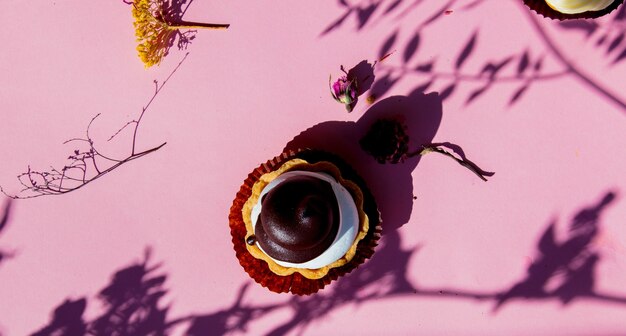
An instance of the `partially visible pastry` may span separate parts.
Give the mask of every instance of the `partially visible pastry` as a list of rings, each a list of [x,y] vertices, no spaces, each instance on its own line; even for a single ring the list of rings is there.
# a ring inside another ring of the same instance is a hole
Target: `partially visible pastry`
[[[561,20],[574,19],[582,19],[597,18],[608,14],[620,6],[624,0],[524,0],[526,6],[545,17]]]

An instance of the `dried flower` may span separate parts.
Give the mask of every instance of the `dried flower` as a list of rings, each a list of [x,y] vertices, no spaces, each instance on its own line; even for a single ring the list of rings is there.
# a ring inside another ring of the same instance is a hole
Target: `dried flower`
[[[408,152],[408,145],[409,137],[406,131],[406,126],[401,122],[395,119],[389,118],[377,120],[371,127],[367,133],[360,141],[361,148],[376,159],[380,163],[398,163],[403,161],[407,158]]]
[[[409,153],[409,138],[406,125],[402,121],[392,118],[385,118],[377,120],[363,138],[359,142],[362,149],[366,152],[371,155],[381,164],[388,163],[396,164],[404,161],[409,158],[416,156],[423,156],[429,153],[438,153],[448,157],[454,160],[459,164],[472,172],[484,181],[487,181],[487,177],[493,176],[494,172],[488,172],[483,170],[474,163],[465,157],[461,150],[459,155],[453,147],[459,147],[448,143],[440,144],[427,144],[421,145],[419,149]],[[452,148],[456,155],[445,150],[444,147]]]
[[[329,77],[329,85],[331,92],[332,97],[338,102],[344,104],[348,112],[351,112],[353,108],[357,98],[357,83],[355,78],[349,78],[348,74],[341,65],[341,69],[345,75],[338,78],[335,82],[331,84],[332,80],[332,76]]]
[[[140,58],[147,68],[160,63],[163,58],[167,55],[171,46],[178,35],[179,39],[178,48],[182,49],[195,37],[189,35],[193,31],[181,32],[180,29],[225,29],[230,26],[227,24],[210,24],[180,21],[174,22],[167,19],[170,15],[164,9],[166,5],[164,0],[135,0],[133,3],[132,14],[135,20],[134,25],[138,44],[137,49]]]

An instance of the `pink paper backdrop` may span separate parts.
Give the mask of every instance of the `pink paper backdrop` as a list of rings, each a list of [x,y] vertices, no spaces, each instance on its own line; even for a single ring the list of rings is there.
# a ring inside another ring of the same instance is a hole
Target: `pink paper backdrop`
[[[626,95],[623,79],[626,75],[624,8],[602,19],[559,24],[533,14],[517,0],[192,1],[184,19],[232,24],[228,31],[199,31],[186,52],[174,48],[160,66],[145,70],[136,55],[130,6],[120,1],[3,1],[0,13],[0,121],[0,183],[10,194],[20,191],[15,176],[24,171],[62,165],[75,148],[62,142],[83,135],[91,117],[101,114],[92,125],[93,134],[110,154],[128,151],[128,132],[108,143],[106,137],[137,116],[154,91],[153,80],[163,81],[188,51],[188,57],[150,107],[137,134],[141,151],[167,142],[162,149],[123,166],[82,189],[68,194],[11,202],[9,218],[0,235],[0,335],[25,335],[49,327],[57,307],[67,308],[79,325],[104,318],[113,304],[97,294],[111,284],[117,271],[119,278],[136,276],[137,287],[126,288],[140,297],[155,299],[145,307],[167,309],[159,318],[172,334],[361,334],[466,334],[481,335],[626,334],[626,228],[625,173]],[[240,267],[232,250],[227,218],[231,202],[247,174],[260,163],[280,153],[290,140],[313,126],[295,141],[318,142],[362,163],[359,168],[379,197],[386,226],[376,255],[362,267],[309,298],[274,294],[254,283]],[[392,95],[405,103],[395,111],[413,116],[414,141],[450,142],[461,147],[470,159],[496,174],[485,183],[447,158],[434,154],[393,166],[364,160],[353,138]],[[396,52],[375,67],[375,82],[350,114],[329,96],[328,75],[340,76],[340,64],[350,68],[364,60],[372,62],[391,50]],[[328,130],[318,123],[335,122]],[[372,94],[374,106],[365,101]]]

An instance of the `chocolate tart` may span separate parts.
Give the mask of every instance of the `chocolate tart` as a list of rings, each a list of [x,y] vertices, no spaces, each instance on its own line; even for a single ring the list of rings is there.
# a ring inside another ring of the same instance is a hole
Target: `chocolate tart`
[[[303,149],[292,151],[287,151],[254,169],[245,180],[236,196],[230,209],[229,223],[235,254],[241,265],[251,278],[271,291],[279,293],[290,293],[298,295],[309,295],[315,293],[340,277],[350,272],[371,257],[380,237],[381,227],[380,214],[373,196],[366,186],[365,182],[349,165],[336,155],[319,150]],[[306,202],[313,205],[313,221],[313,226],[320,229],[310,229],[308,221],[302,224],[294,231],[288,227],[280,227],[276,230],[268,227],[264,221],[272,221],[274,214],[260,214],[254,222],[254,210],[251,210],[253,204],[262,203],[263,207],[277,199],[282,208],[293,208],[301,216],[297,204],[304,199],[325,199],[329,192],[325,184],[301,178],[284,178],[288,172],[298,172],[300,165],[311,171],[330,175],[348,190],[358,210],[359,224],[357,234],[346,253],[337,260],[322,267],[299,267],[299,263],[312,258],[307,253],[296,255],[303,246],[315,250],[314,255],[325,249],[338,230],[336,226],[337,211],[331,202]],[[264,195],[259,191],[269,184],[265,182],[281,176],[290,183],[280,182],[284,187],[275,187]],[[270,238],[279,240],[279,244],[293,249],[294,253],[282,251],[281,247],[273,248],[271,243],[261,241]],[[318,223],[328,223],[329,227]],[[296,264],[289,264],[289,260]]]

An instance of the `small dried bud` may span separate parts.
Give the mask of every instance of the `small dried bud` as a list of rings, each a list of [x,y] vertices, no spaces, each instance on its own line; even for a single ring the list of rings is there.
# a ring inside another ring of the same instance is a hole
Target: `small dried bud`
[[[361,148],[376,159],[380,163],[390,163],[395,164],[403,161],[407,158],[409,137],[406,131],[406,127],[401,121],[390,118],[385,119],[380,119],[375,122],[365,136],[359,141]]]
[[[329,77],[329,85],[331,90],[331,94],[334,99],[338,102],[344,104],[349,113],[351,112],[356,101],[357,97],[357,85],[356,80],[352,79],[348,79],[347,75],[338,78],[331,86],[332,78],[333,77]]]

